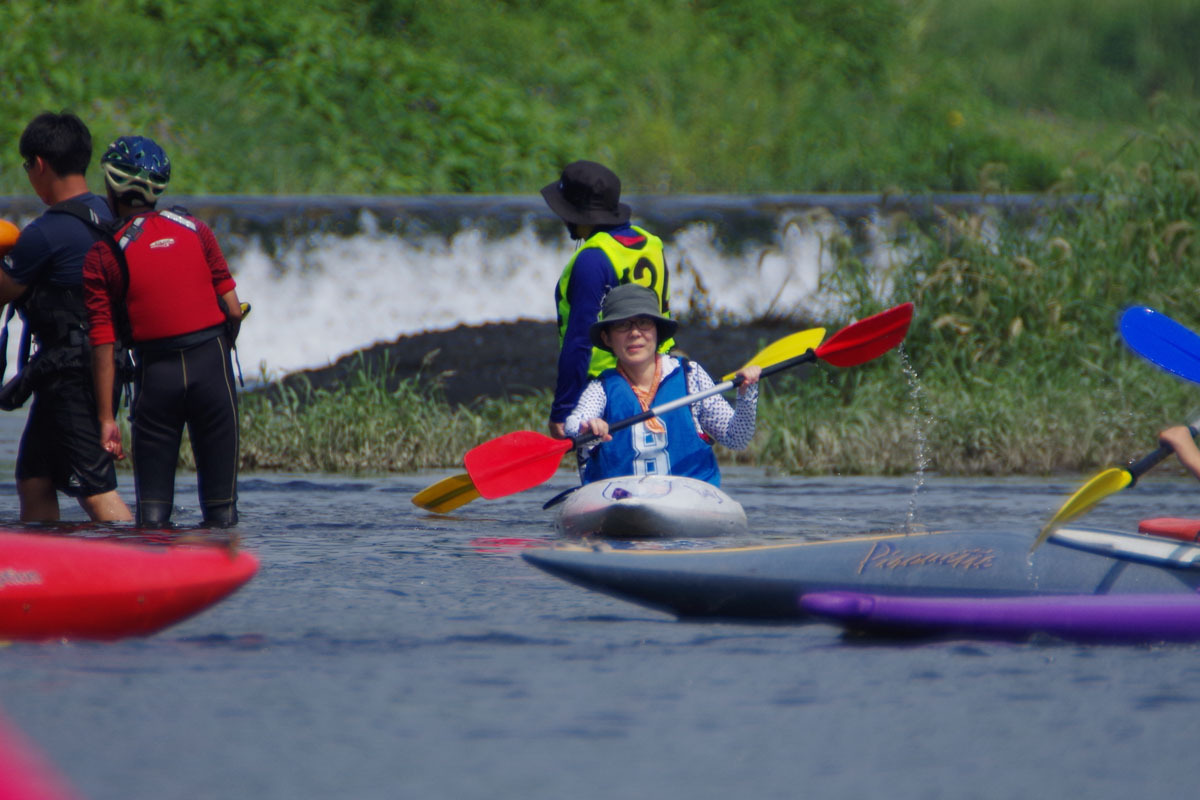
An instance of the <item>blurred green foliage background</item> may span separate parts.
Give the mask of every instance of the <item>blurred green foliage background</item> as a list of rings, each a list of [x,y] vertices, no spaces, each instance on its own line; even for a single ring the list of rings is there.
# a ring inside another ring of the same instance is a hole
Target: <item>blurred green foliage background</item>
[[[568,161],[584,156],[611,164],[634,193],[1044,189],[1097,172],[1112,159],[1136,160],[1134,129],[1150,120],[1155,103],[1194,107],[1200,94],[1200,6],[1189,0],[618,0],[437,0],[9,0],[4,48],[0,49],[0,137],[11,156],[0,161],[0,193],[26,193],[15,144],[25,123],[41,110],[73,109],[91,125],[98,148],[118,134],[139,133],[159,138],[177,165],[172,190],[179,193],[532,193]]]

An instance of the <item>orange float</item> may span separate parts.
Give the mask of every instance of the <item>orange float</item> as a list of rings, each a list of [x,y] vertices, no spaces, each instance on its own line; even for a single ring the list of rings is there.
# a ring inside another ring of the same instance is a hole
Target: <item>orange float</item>
[[[6,255],[16,243],[20,232],[16,225],[6,220],[0,219],[0,257]]]

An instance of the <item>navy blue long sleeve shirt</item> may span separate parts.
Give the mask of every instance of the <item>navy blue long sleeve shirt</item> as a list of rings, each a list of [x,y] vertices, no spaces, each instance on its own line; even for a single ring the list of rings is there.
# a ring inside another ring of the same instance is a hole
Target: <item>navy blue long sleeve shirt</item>
[[[559,356],[556,389],[550,415],[550,423],[564,422],[577,403],[580,396],[587,383],[592,347],[588,329],[598,318],[603,298],[607,291],[617,285],[618,279],[613,265],[600,247],[585,248],[576,258],[567,289],[567,298],[570,310]],[[629,224],[602,229],[615,236],[638,236]],[[560,287],[556,284],[555,295],[556,307],[560,298]]]

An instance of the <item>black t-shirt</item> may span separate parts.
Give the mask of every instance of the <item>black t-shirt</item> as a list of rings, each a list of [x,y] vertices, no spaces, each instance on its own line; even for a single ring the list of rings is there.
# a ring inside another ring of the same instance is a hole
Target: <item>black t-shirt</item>
[[[88,225],[70,214],[46,212],[26,226],[21,232],[17,243],[3,260],[2,268],[14,280],[28,287],[44,281],[61,286],[82,286],[82,264],[88,251],[95,241],[96,235]],[[88,192],[71,199],[81,201],[96,211],[102,222],[112,221],[112,213],[104,199],[93,193]]]

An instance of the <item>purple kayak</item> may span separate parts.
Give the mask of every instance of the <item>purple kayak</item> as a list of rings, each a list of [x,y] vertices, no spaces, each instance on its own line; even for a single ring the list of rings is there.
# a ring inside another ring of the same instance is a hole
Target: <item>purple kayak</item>
[[[852,630],[893,635],[1021,639],[1040,632],[1069,640],[1121,642],[1200,641],[1200,595],[1194,592],[1170,594],[1083,594],[989,597],[941,596],[896,596],[844,591],[804,593],[799,601],[803,610]]]

